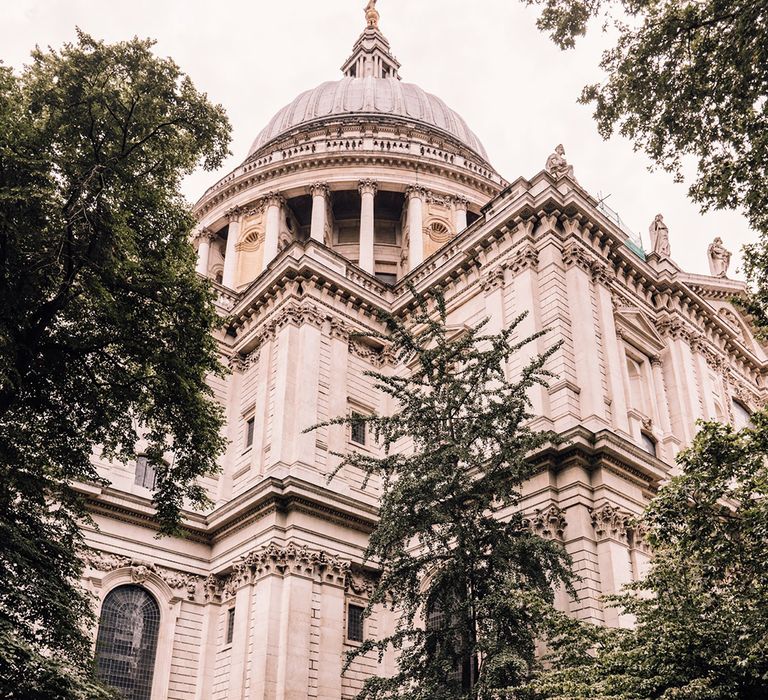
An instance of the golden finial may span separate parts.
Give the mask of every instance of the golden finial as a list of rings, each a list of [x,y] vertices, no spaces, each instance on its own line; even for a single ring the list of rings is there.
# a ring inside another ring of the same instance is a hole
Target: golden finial
[[[379,13],[375,7],[377,0],[369,0],[369,1],[365,9],[366,20],[368,28],[378,28]]]

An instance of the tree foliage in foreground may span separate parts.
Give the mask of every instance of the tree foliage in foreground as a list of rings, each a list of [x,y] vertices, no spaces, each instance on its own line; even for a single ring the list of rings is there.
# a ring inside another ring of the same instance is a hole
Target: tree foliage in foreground
[[[677,458],[683,472],[662,488],[644,515],[654,553],[648,576],[612,601],[637,618],[635,630],[581,629],[582,637],[574,637],[584,653],[574,659],[572,638],[559,640],[572,657],[569,668],[550,673],[537,683],[537,698],[592,698],[606,700],[759,700],[768,698],[768,412],[754,414],[754,426],[735,433],[730,426],[714,423],[703,424],[691,447]],[[598,652],[593,656],[585,652],[593,643]]]
[[[573,48],[577,37],[584,35],[590,20],[599,18],[614,27],[615,44],[605,51],[600,65],[605,73],[604,81],[584,87],[579,101],[594,105],[598,131],[606,139],[615,131],[632,140],[636,148],[644,151],[659,166],[682,179],[682,166],[688,157],[696,161],[698,173],[688,192],[705,209],[743,209],[751,226],[762,235],[759,243],[745,247],[745,271],[756,287],[749,309],[764,328],[768,328],[768,0],[525,0],[543,8],[537,24],[562,48]]]
[[[556,439],[551,433],[530,430],[527,392],[534,384],[545,384],[549,374],[542,368],[553,349],[535,358],[514,381],[506,378],[508,360],[534,338],[516,338],[519,318],[499,334],[483,334],[484,322],[458,336],[446,323],[446,310],[439,292],[431,303],[420,296],[410,322],[386,315],[387,332],[378,337],[391,345],[406,374],[369,373],[379,391],[393,398],[396,409],[390,416],[349,416],[331,422],[351,424],[362,419],[385,456],[379,458],[359,451],[347,454],[340,468],[349,465],[381,480],[380,519],[365,556],[381,565],[381,575],[370,600],[369,611],[376,605],[388,606],[399,615],[395,632],[381,639],[368,639],[347,659],[347,666],[358,656],[372,653],[380,658],[389,647],[398,651],[398,671],[392,678],[368,678],[359,696],[360,700],[489,698],[508,696],[502,690],[527,684],[537,667],[536,646],[562,619],[552,606],[556,586],[571,586],[570,560],[561,545],[531,533],[518,509],[521,485],[536,471],[526,457]]]
[[[194,272],[194,254],[186,236],[194,221],[179,191],[180,179],[202,162],[206,168],[218,167],[227,151],[229,124],[221,108],[210,103],[172,61],[153,56],[150,41],[134,40],[109,46],[82,34],[58,51],[34,51],[31,63],[20,75],[0,65],[0,543],[0,697],[59,698],[98,697],[89,680],[91,602],[79,586],[84,504],[72,485],[101,482],[89,458],[97,445],[108,458],[133,459],[138,425],[146,434],[148,459],[158,467],[155,503],[163,533],[177,529],[184,499],[198,505],[206,500],[197,478],[213,471],[223,443],[219,433],[222,418],[205,383],[206,375],[220,371],[211,330],[218,324],[209,288]]]

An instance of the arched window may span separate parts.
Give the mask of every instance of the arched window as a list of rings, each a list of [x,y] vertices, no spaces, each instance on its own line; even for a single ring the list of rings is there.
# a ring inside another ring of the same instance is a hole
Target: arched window
[[[97,670],[102,679],[109,685],[120,691],[125,700],[150,700],[160,620],[159,607],[153,596],[140,586],[126,585],[115,588],[106,596],[101,611],[96,648]]]

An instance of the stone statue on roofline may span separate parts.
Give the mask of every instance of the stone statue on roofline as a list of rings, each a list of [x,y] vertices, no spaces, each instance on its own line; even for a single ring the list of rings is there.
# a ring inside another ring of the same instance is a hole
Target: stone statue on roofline
[[[670,256],[670,252],[669,233],[668,228],[664,222],[662,214],[657,214],[654,219],[649,228],[649,232],[652,248],[652,252],[657,254],[661,258],[666,258]]]
[[[548,158],[545,166],[545,170],[556,179],[566,176],[575,181],[573,166],[569,165],[565,158],[565,151],[562,144],[558,144],[553,153]]]
[[[716,237],[707,250],[709,260],[710,274],[715,277],[726,278],[731,258],[731,252],[726,249],[722,244],[722,238]]]

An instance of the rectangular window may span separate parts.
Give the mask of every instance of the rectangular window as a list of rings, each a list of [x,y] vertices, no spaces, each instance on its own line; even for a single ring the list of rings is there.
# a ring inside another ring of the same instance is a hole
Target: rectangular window
[[[366,423],[362,420],[354,420],[351,424],[351,441],[361,445],[366,445]]]
[[[349,641],[362,642],[364,639],[364,619],[363,615],[365,608],[359,605],[349,604],[347,616],[347,637]]]
[[[227,616],[227,624],[225,640],[225,644],[231,644],[233,640],[234,629],[235,615],[235,608],[233,607],[228,609]]]
[[[246,449],[250,448],[253,444],[255,424],[255,418],[251,417],[247,422],[246,427]]]
[[[156,471],[154,466],[148,462],[148,458],[144,455],[139,455],[136,460],[135,477],[135,484],[142,486],[149,489],[154,489],[156,481]]]

